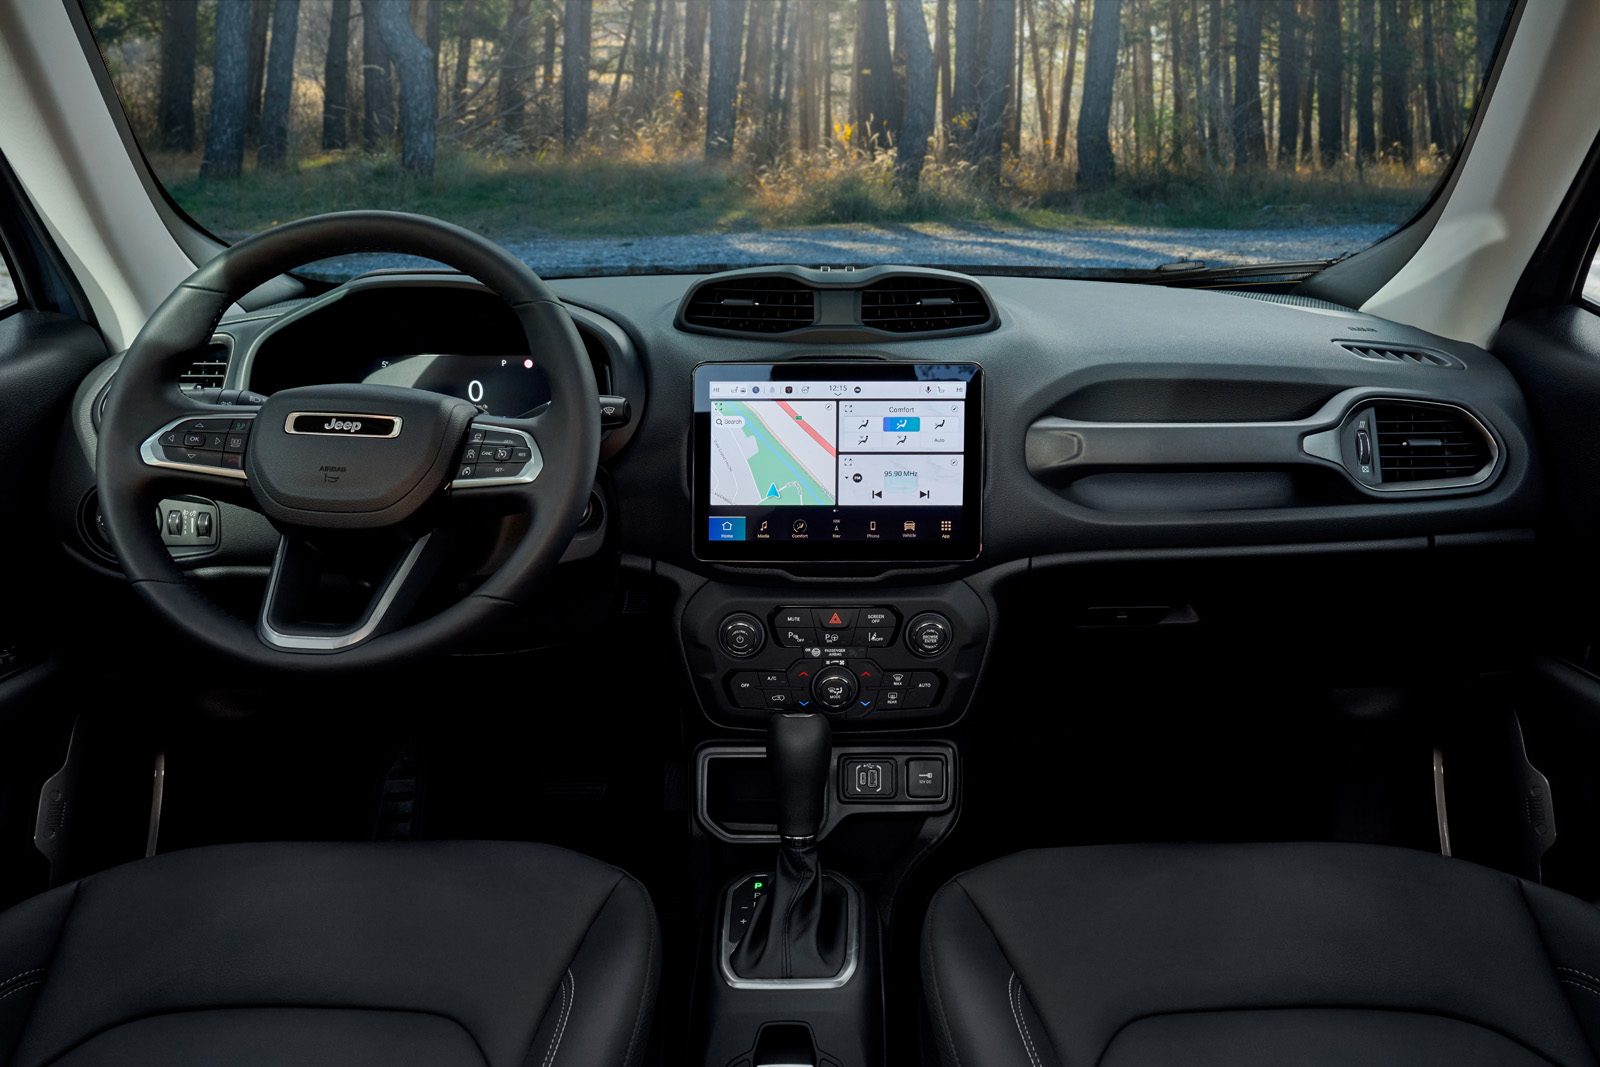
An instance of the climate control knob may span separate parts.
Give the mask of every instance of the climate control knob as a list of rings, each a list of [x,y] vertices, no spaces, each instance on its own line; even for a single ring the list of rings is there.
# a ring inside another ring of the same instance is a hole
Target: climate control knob
[[[745,613],[735,613],[723,619],[718,636],[719,644],[728,655],[738,658],[746,658],[753,655],[763,647],[765,640],[765,632],[760,621],[752,615]]]
[[[920,657],[931,658],[939,656],[948,650],[953,638],[953,630],[949,621],[942,615],[929,612],[917,616],[908,623],[905,632],[905,642],[909,650]]]
[[[813,680],[812,689],[814,698],[825,709],[831,711],[844,710],[856,698],[859,687],[856,679],[849,671],[839,667],[829,667],[817,673]]]

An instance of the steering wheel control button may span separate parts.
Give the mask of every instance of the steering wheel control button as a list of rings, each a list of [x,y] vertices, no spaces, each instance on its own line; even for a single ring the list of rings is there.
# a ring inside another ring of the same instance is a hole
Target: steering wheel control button
[[[859,688],[855,678],[848,669],[841,667],[827,667],[815,676],[812,686],[813,694],[818,702],[826,711],[845,712],[856,698]]]
[[[243,452],[224,452],[220,458],[220,466],[225,470],[243,472],[244,460]]]
[[[184,433],[182,443],[184,446],[192,448],[204,448],[207,440],[207,435],[203,433]]]
[[[944,759],[936,758],[913,758],[906,761],[906,797],[913,799],[939,799],[944,796],[946,771]]]
[[[521,431],[504,427],[474,425],[469,428],[466,442],[457,465],[452,485],[456,487],[531,483],[542,469],[542,456],[531,437]]]
[[[758,652],[765,642],[765,634],[760,622],[754,616],[744,613],[736,613],[724,619],[719,632],[719,644],[726,653],[737,658],[746,658]]]
[[[892,759],[848,759],[843,762],[840,776],[845,797],[858,800],[891,799],[896,796],[896,761]]]
[[[949,621],[937,613],[924,613],[912,619],[906,628],[906,644],[910,651],[919,656],[929,658],[940,656],[949,649],[952,642],[952,631]]]

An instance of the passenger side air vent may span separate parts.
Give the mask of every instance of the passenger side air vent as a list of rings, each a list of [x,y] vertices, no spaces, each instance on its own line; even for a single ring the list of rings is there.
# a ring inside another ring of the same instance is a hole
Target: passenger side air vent
[[[813,289],[796,279],[775,277],[739,277],[726,282],[707,284],[695,292],[683,312],[683,321],[688,325],[717,330],[754,333],[782,333],[810,326],[815,318]]]
[[[1376,459],[1382,483],[1469,482],[1487,469],[1495,459],[1493,442],[1475,420],[1459,409],[1447,405],[1383,403],[1373,409],[1376,434]]]
[[[989,305],[977,287],[966,283],[941,278],[908,276],[888,278],[861,289],[861,320],[863,325],[896,333],[908,333],[970,329],[987,325],[993,316]]]
[[[1459,359],[1438,351],[1416,347],[1383,344],[1375,345],[1363,345],[1348,341],[1337,341],[1338,346],[1363,359],[1406,364],[1417,366],[1429,366],[1450,369],[1461,369],[1465,366]]]
[[[206,389],[222,389],[232,347],[227,342],[215,341],[204,348],[199,356],[180,374],[180,389],[186,393]]]

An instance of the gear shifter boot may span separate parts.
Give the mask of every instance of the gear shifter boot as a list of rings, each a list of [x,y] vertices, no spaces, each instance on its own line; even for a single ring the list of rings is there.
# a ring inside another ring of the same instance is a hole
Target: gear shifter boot
[[[757,903],[748,929],[729,961],[735,974],[746,979],[823,979],[835,977],[844,968],[848,935],[847,893],[839,883],[823,878],[816,847],[781,847],[771,888]]]

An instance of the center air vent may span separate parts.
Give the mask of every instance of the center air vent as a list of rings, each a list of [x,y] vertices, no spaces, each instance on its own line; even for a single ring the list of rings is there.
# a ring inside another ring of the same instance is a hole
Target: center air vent
[[[712,329],[753,333],[782,333],[810,326],[815,318],[813,290],[799,280],[783,277],[743,277],[703,286],[694,293],[683,312],[683,321],[689,325]]]
[[[1348,341],[1338,341],[1339,346],[1359,357],[1364,359],[1420,366],[1429,366],[1450,369],[1462,369],[1465,365],[1454,357],[1439,351],[1410,346],[1384,344],[1364,345]]]
[[[1376,438],[1376,457],[1382,483],[1422,483],[1427,482],[1468,483],[1487,472],[1495,457],[1493,442],[1475,420],[1459,409],[1447,405],[1383,403],[1373,409]]]
[[[864,325],[892,332],[903,333],[970,329],[988,324],[992,316],[988,304],[977,287],[966,283],[935,278],[909,276],[884,279],[861,290],[861,320]]]
[[[203,349],[197,357],[180,375],[180,389],[185,392],[222,388],[231,352],[231,345],[223,341],[214,341]]]

